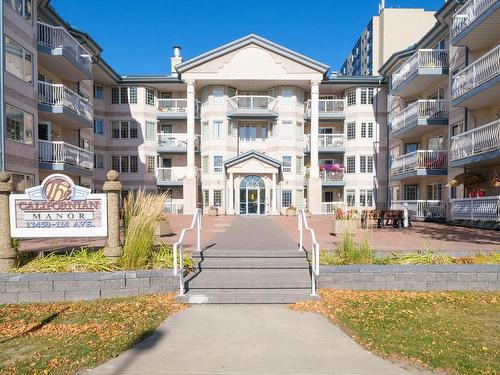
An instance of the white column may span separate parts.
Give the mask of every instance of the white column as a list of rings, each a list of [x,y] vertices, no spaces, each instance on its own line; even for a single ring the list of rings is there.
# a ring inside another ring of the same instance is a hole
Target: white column
[[[228,213],[230,214],[234,214],[234,177],[233,172],[230,172],[229,185],[229,204]]]
[[[195,81],[187,81],[187,147],[187,178],[193,178],[196,176],[195,171],[195,104]]]
[[[277,214],[277,188],[276,173],[273,173],[272,176],[272,189],[273,193],[272,206],[272,214],[275,215]]]
[[[319,121],[319,81],[311,81],[311,134],[310,159],[311,163],[310,168],[310,177],[314,178],[319,177],[319,168],[318,145]]]

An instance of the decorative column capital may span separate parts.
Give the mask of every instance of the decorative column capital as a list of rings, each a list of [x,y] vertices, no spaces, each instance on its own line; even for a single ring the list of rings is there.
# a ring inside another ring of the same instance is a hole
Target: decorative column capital
[[[319,86],[321,82],[317,80],[312,80],[311,83],[311,94],[318,94],[319,92]]]
[[[187,90],[189,92],[194,92],[195,86],[195,80],[186,80]]]

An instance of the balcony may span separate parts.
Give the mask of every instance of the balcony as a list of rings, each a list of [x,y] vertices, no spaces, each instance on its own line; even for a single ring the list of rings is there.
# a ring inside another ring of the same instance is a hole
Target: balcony
[[[55,84],[38,81],[38,108],[40,112],[39,116],[44,119],[55,122],[61,122],[64,118],[64,124],[73,129],[88,128],[93,128],[93,106],[90,101],[79,95],[62,84]]]
[[[185,133],[157,133],[157,151],[160,153],[187,153],[187,139],[188,135]],[[197,153],[200,149],[200,136],[195,134],[195,150]]]
[[[173,120],[178,119],[187,119],[187,99],[157,99],[157,119],[169,119]],[[195,101],[195,117],[199,119],[200,111],[200,106],[198,101]]]
[[[392,179],[402,179],[410,177],[421,176],[447,175],[447,151],[427,150],[419,150],[414,152],[397,157],[392,161],[391,172]]]
[[[482,164],[482,165],[497,164],[500,162],[500,119],[490,123],[454,136],[451,140],[450,157],[450,166],[455,167],[462,167],[467,165]]]
[[[448,74],[448,51],[439,49],[420,49],[414,54],[401,66],[391,75],[392,87],[391,94],[406,97],[416,96],[430,86],[434,84],[439,77]]]
[[[498,99],[500,96],[500,45],[497,46],[462,70],[453,77],[451,93],[452,101],[452,106],[462,106],[471,109],[476,109],[498,104]]]
[[[446,220],[446,203],[441,200],[399,200],[397,201],[393,201],[392,200],[390,210],[404,210],[406,202],[408,209],[411,213],[412,217],[418,220]]]
[[[345,153],[345,136],[342,134],[318,134],[318,151],[321,153]],[[309,134],[305,136],[307,137],[307,142],[305,150],[306,153],[310,153],[311,145],[311,138]]]
[[[320,166],[319,177],[322,183],[322,186],[329,187],[341,187],[345,186],[345,181],[343,180],[344,176],[344,171],[342,170],[331,171],[331,170],[326,171],[324,165]],[[304,181],[304,185],[307,185],[307,181],[309,180],[310,176],[310,168],[306,168],[305,172]]]
[[[183,186],[183,180],[186,176],[186,167],[178,167],[160,168],[156,168],[157,186]]]
[[[500,34],[500,2],[497,0],[468,0],[453,16],[453,20],[451,36],[453,45],[466,46],[472,51],[481,49],[493,44],[497,41]]]
[[[344,99],[320,99],[318,103],[318,114],[319,120],[340,120],[345,118],[345,103]],[[305,119],[310,121],[311,113],[311,100],[308,100],[306,104],[305,113]]]
[[[333,215],[335,214],[337,209],[345,209],[346,206],[344,201],[338,201],[336,202],[322,202],[321,204],[322,210],[322,214],[325,215]]]
[[[451,218],[453,221],[466,222],[472,222],[471,225],[475,222],[490,222],[495,229],[499,229],[500,215],[500,196],[489,196],[485,197],[470,198],[458,199],[451,199]]]
[[[57,72],[57,75],[64,80],[75,82],[92,79],[92,65],[91,54],[63,27],[49,25],[42,22],[37,22],[38,46],[38,51],[42,52],[38,57],[39,64],[47,68],[51,71]]]
[[[270,96],[260,96],[236,96],[232,97],[227,100],[227,116],[231,118],[243,119],[247,118],[258,119],[274,119],[278,117],[278,107],[277,109],[278,99]]]
[[[444,100],[418,100],[408,106],[394,117],[391,122],[391,135],[396,138],[418,138],[430,131],[434,130],[436,126],[444,126],[448,124],[449,102]]]
[[[94,160],[94,154],[91,152],[62,141],[52,141],[38,140],[39,168],[44,170],[59,171],[64,171],[71,174],[86,176],[91,176]]]
[[[179,214],[177,215],[183,214],[183,200],[172,200],[174,201],[169,201],[165,203],[165,213],[170,214]]]

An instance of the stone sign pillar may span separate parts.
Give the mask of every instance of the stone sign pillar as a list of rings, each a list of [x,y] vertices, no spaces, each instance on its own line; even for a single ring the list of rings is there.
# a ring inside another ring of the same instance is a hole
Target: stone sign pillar
[[[16,251],[12,246],[12,242],[10,226],[9,209],[9,195],[14,189],[10,174],[6,172],[0,172],[0,272],[8,272],[15,266]]]
[[[122,254],[122,248],[120,244],[120,194],[122,189],[122,185],[120,181],[118,181],[119,173],[114,170],[107,171],[107,180],[102,187],[107,196],[108,234],[107,241],[104,253],[105,257],[116,258]]]

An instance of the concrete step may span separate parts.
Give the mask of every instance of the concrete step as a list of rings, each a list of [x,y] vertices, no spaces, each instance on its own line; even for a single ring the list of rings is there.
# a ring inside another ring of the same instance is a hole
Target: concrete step
[[[264,258],[306,258],[307,254],[303,251],[299,251],[298,249],[280,250],[243,250],[245,249],[237,250],[223,250],[207,249],[200,252],[193,251],[191,254],[193,258]]]
[[[233,258],[235,257],[223,258],[210,258],[202,259],[197,258],[199,268],[203,270],[212,269],[288,269],[309,269],[309,264],[305,258],[245,258],[241,257]]]
[[[308,289],[311,285],[309,270],[301,269],[237,269],[219,270],[209,269],[190,275],[185,278],[186,286],[188,290],[201,289]]]
[[[285,289],[271,290],[266,290],[216,289],[197,289],[188,291],[184,296],[177,296],[176,300],[181,303],[204,304],[288,304],[302,301],[318,299],[318,297],[314,297],[310,295],[310,290]]]

